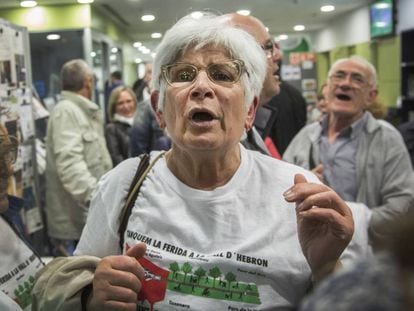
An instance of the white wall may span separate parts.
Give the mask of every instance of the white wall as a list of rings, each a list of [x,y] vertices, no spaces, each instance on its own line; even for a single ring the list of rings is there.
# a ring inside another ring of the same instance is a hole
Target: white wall
[[[412,0],[398,0],[397,17],[397,33],[399,33],[404,30],[410,29],[414,29],[414,1]]]
[[[311,41],[312,51],[319,52],[327,51],[339,46],[347,46],[370,41],[369,12],[369,8],[366,6],[345,14],[338,18],[331,21],[327,28],[311,34]],[[414,2],[413,0],[406,0],[406,2]]]

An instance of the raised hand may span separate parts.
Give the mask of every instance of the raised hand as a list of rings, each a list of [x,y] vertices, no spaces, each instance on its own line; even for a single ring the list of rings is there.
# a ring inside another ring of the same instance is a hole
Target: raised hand
[[[354,230],[354,224],[351,211],[344,201],[330,188],[322,184],[308,183],[305,177],[300,174],[295,174],[294,185],[284,193],[285,200],[289,202],[296,202],[296,207],[297,223],[299,239],[302,250],[312,270],[314,280],[317,281],[333,271],[335,267],[339,262],[339,258],[343,251],[349,243],[352,238]]]
[[[88,311],[125,310],[136,311],[137,296],[141,288],[141,281],[144,277],[144,270],[136,259],[144,256],[146,249],[146,245],[142,242],[130,248],[125,255],[109,256],[102,259],[99,263],[96,269],[93,281],[93,289],[88,299],[87,308]]]

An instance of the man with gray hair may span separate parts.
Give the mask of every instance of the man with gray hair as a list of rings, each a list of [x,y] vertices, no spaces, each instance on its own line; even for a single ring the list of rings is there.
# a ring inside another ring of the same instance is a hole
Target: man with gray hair
[[[328,113],[321,121],[309,125],[301,130],[290,144],[283,157],[287,161],[314,171],[321,180],[337,192],[345,201],[363,203],[369,216],[368,234],[374,250],[380,248],[394,233],[390,224],[404,218],[408,209],[413,207],[414,199],[414,178],[409,156],[401,136],[393,126],[382,120],[375,119],[367,109],[375,100],[378,94],[376,72],[374,66],[363,58],[356,56],[335,61],[328,73],[327,90]]]
[[[60,100],[52,112],[49,120],[46,144],[47,151],[46,166],[46,207],[48,232],[53,249],[53,255],[71,255],[79,239],[86,220],[90,198],[99,178],[113,166],[107,149],[103,129],[103,116],[97,105],[91,101],[93,92],[93,73],[85,61],[76,58],[64,64],[61,73],[62,91],[60,95]]]

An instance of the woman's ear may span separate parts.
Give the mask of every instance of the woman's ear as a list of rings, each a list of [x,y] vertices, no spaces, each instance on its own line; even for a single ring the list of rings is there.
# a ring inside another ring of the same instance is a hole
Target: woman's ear
[[[156,90],[151,93],[150,102],[151,100],[151,106],[155,114],[157,122],[158,122],[159,125],[163,130],[166,126],[165,121],[163,117],[162,111],[158,108],[158,104],[159,92],[160,91]]]
[[[245,128],[247,131],[251,129],[253,125],[257,109],[259,105],[259,98],[255,96],[253,100],[253,102],[250,106],[248,111],[247,114],[245,122]]]

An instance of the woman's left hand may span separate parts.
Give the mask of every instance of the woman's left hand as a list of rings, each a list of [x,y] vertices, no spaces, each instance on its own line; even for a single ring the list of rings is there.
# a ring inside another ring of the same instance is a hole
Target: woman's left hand
[[[339,262],[339,258],[351,240],[354,230],[354,224],[351,210],[338,194],[326,185],[307,182],[306,178],[300,174],[295,174],[294,185],[284,193],[285,200],[289,202],[296,202],[296,207],[297,223],[299,239],[303,252],[311,268],[313,274],[313,278],[316,282],[333,271]]]

